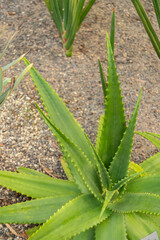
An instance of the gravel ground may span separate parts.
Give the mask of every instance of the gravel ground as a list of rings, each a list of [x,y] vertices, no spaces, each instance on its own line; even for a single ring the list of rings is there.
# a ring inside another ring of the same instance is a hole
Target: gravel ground
[[[6,41],[18,27],[22,23],[21,29],[14,40],[11,44],[1,65],[8,63],[22,54],[30,50],[26,58],[31,62],[33,62],[35,67],[59,94],[90,137],[94,144],[96,138],[96,134],[99,116],[104,111],[103,98],[97,60],[101,59],[105,73],[107,69],[107,62],[105,32],[109,31],[113,6],[116,11],[116,27],[115,50],[115,58],[122,90],[124,105],[126,112],[127,121],[133,110],[140,88],[143,87],[143,94],[139,111],[136,130],[156,132],[160,134],[160,125],[159,123],[160,111],[159,107],[160,103],[160,62],[150,42],[130,0],[119,0],[115,1],[103,0],[97,0],[78,33],[74,43],[74,50],[72,58],[65,57],[57,30],[42,0],[0,0],[0,15],[1,19],[0,26],[6,24],[5,33],[3,39],[0,43],[0,49],[2,49]],[[0,124],[0,169],[15,171],[20,166],[27,167],[45,172],[43,165],[53,174],[59,176],[64,176],[58,160],[62,156],[59,148],[55,140],[41,119],[34,105],[34,101],[41,103],[39,97],[29,76],[29,74],[21,83],[3,106],[1,113]],[[132,160],[139,162],[150,156],[158,150],[146,140],[136,136],[132,154]],[[0,190],[0,205],[2,206],[21,201],[26,200],[26,197],[2,188]],[[6,240],[19,240],[24,238],[16,236],[8,229],[6,225],[0,224],[0,239]],[[158,28],[152,6],[151,1],[143,1],[146,9],[157,32]],[[14,76],[24,68],[23,62],[15,68],[8,71],[5,76]],[[12,226],[18,233],[22,233],[27,227],[27,225],[14,225]]]

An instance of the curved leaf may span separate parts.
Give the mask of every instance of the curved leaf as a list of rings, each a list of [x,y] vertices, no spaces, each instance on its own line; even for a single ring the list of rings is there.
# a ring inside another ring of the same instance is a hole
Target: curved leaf
[[[142,167],[145,171],[146,173],[151,174],[160,174],[160,153],[158,153],[156,154],[142,162],[141,164],[140,162],[140,167]]]
[[[111,213],[107,208],[101,217],[100,218],[101,207],[102,209],[102,204],[95,198],[91,195],[86,194],[78,197],[68,203],[53,215],[38,231],[29,238],[31,240],[45,240],[52,239],[56,240],[70,238],[96,225],[106,219]]]
[[[157,231],[159,237],[160,235],[160,229],[155,225],[150,217],[144,214],[132,213],[134,214],[125,214],[125,218],[127,230],[127,232],[129,240],[139,240],[146,237],[150,234],[154,232],[155,231]]]
[[[135,132],[145,138],[151,142],[158,148],[160,149],[160,141],[158,138],[157,140],[158,136],[158,134],[154,134],[150,133],[152,134],[145,132],[146,133],[140,132]],[[156,136],[157,138],[155,138]]]
[[[85,155],[75,144],[71,142],[69,138],[68,138],[58,129],[56,127],[45,115],[38,106],[37,106],[40,113],[45,122],[53,133],[57,139],[61,147],[63,152],[70,158],[71,162],[74,167],[75,171],[81,176],[82,182],[84,182],[86,186],[98,199],[102,199],[101,194],[101,186],[100,181],[98,177],[98,174],[93,166],[89,161]],[[73,171],[72,174],[74,178],[75,176],[73,175]]]
[[[42,223],[46,221],[49,217],[66,203],[73,199],[77,195],[71,195],[71,196],[43,198],[24,202],[11,205],[2,207],[0,209],[0,222],[3,223],[19,223],[17,224],[24,223],[22,224],[32,223],[36,224],[37,223]]]
[[[123,214],[115,213],[112,214],[112,215],[97,226],[96,231],[96,240],[126,240],[126,230],[124,218]]]
[[[96,0],[89,0],[83,9],[81,15],[79,25],[80,26],[86,16],[90,10]]]
[[[21,60],[22,60],[25,55],[24,53],[23,55],[22,55],[18,58],[10,63],[2,67],[3,72],[4,71],[8,69],[16,64]]]
[[[129,182],[126,189],[127,192],[142,193],[152,193],[159,194],[160,196],[160,175],[146,175],[133,180],[134,181]]]
[[[21,167],[19,167],[17,171],[20,173],[28,175],[32,175],[37,176],[44,177],[50,180],[51,177],[41,172],[39,172],[33,169]]]
[[[141,212],[143,213],[156,214],[160,215],[160,197],[157,195],[146,193],[125,193],[120,199],[112,203],[108,204],[108,208],[112,209],[114,211],[121,213]]]
[[[54,123],[57,128],[61,130],[61,132],[65,135],[81,149],[82,149],[85,154],[93,164],[95,164],[93,158],[94,160],[92,149],[90,148],[90,144],[86,137],[82,128],[81,127],[70,112],[69,110],[58,95],[45,80],[35,69],[33,66],[30,70],[30,74],[35,85],[44,105],[48,115],[52,123]],[[27,66],[30,64],[28,60],[24,58],[24,61]]]
[[[152,0],[154,6],[155,14],[156,12],[157,21],[159,25],[159,29],[160,27],[160,0]]]
[[[66,180],[49,178],[40,177],[40,176],[29,175],[19,173],[3,171],[0,171],[0,185],[4,185],[3,186],[25,195],[35,198],[49,197],[52,196],[63,196],[79,194],[80,192],[76,185],[72,182],[70,182]]]
[[[129,122],[128,126],[125,132],[117,151],[111,164],[109,170],[110,175],[112,179],[115,183],[125,177],[126,177],[129,165],[130,158],[133,140],[134,132],[139,106],[142,93],[142,91],[141,89],[137,103],[131,118]]]

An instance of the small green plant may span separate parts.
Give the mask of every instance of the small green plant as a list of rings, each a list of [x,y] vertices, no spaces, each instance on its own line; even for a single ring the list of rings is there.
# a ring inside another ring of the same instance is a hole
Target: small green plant
[[[40,114],[49,128],[57,139],[63,153],[63,158],[61,162],[68,180],[52,178],[34,170],[23,168],[19,168],[17,172],[0,171],[0,185],[29,196],[32,200],[0,208],[0,223],[34,223],[39,225],[27,232],[30,240],[83,240],[116,240],[140,240],[156,230],[160,237],[160,187],[160,153],[156,154],[139,165],[130,161],[135,125],[141,97],[141,92],[130,120],[127,127],[124,112],[121,91],[116,68],[111,44],[107,34],[107,48],[108,64],[107,85],[105,95],[105,112],[100,118],[97,136],[96,146],[94,147],[90,140],[63,102],[57,94],[33,67],[30,70],[31,77],[40,95],[47,112],[47,117],[37,104],[36,104]],[[26,66],[29,66],[29,62],[25,59]],[[156,163],[156,168],[151,167]]]
[[[73,43],[77,32],[86,16],[90,10],[95,1],[96,0],[90,0],[86,2],[85,0],[44,0],[47,6],[52,18],[55,23],[60,35],[65,50],[66,56],[70,57],[72,54]]]
[[[143,6],[140,0],[131,0],[142,22],[147,33],[154,48],[159,58],[160,58],[160,41],[151,23]],[[152,1],[154,8],[157,20],[160,29],[160,0],[152,0]]]
[[[24,76],[29,70],[32,66],[34,64],[31,64],[24,69],[18,77],[12,77],[10,78],[4,77],[4,72],[11,67],[15,65],[21,60],[22,60],[25,55],[26,54],[24,54],[17,59],[6,65],[1,67],[1,64],[0,67],[0,107],[1,107],[3,103],[4,103],[6,99],[16,87],[20,81],[21,81]],[[13,39],[15,36],[17,32],[15,32],[9,40],[6,45],[4,49],[0,55],[0,62],[4,55],[10,43]],[[0,39],[3,36],[4,30],[4,26],[0,35]],[[10,86],[6,87],[8,83],[9,85]],[[5,90],[2,89],[6,88],[5,89]]]

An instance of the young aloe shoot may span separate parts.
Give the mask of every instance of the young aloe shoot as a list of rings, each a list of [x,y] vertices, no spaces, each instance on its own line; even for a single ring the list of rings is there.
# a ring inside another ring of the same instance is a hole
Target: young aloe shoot
[[[65,49],[66,56],[70,57],[72,54],[73,44],[76,34],[77,31],[79,30],[80,26],[88,13],[93,5],[95,1],[96,0],[88,0],[87,2],[84,0],[44,0],[47,6],[52,18],[55,23],[61,37],[64,49]]]

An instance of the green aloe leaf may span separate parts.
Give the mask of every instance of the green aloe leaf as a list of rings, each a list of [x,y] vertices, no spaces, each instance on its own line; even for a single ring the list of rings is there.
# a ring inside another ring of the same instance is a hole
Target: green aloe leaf
[[[159,228],[160,228],[160,215],[148,215]]]
[[[52,216],[54,212],[55,212],[65,204],[71,200],[75,197],[76,197],[76,193],[75,195],[69,196],[50,197],[33,200],[24,202],[2,207],[0,209],[0,222],[3,223],[18,223],[16,224],[24,223],[22,224],[33,223],[35,224],[40,223],[38,224],[43,223]]]
[[[109,203],[108,206],[111,210],[121,213],[124,213],[139,212],[153,214],[159,214],[160,216],[160,198],[158,195],[146,193],[125,193],[120,199],[112,203]]]
[[[48,126],[57,139],[62,149],[62,152],[65,152],[71,160],[72,163],[80,174],[82,179],[87,187],[94,195],[100,199],[102,198],[101,195],[101,189],[99,180],[98,175],[93,165],[89,162],[87,158],[84,154],[75,144],[71,142],[69,138],[68,138],[58,129],[56,127],[44,114],[38,106],[37,106],[42,118],[43,118],[45,122]],[[87,168],[87,172],[86,170]]]
[[[113,54],[114,52],[114,48],[115,34],[115,11],[113,8],[113,11],[111,23],[110,37],[110,41],[112,48]]]
[[[142,172],[138,172],[128,176],[122,179],[116,183],[112,186],[112,190],[118,190],[123,187],[123,186],[127,184],[134,179],[138,177],[142,174],[143,174],[144,171],[140,171]]]
[[[135,132],[138,134],[147,139],[155,145],[156,147],[160,149],[160,140],[158,139],[157,139],[159,136],[159,134],[155,134],[144,132],[146,133],[140,132]],[[156,136],[157,138],[155,138]]]
[[[139,240],[146,237],[150,234],[156,231],[159,237],[160,235],[160,229],[154,224],[152,220],[152,219],[148,216],[144,214],[135,213],[131,214],[125,214],[125,219],[127,231],[127,233],[129,240]]]
[[[128,126],[125,132],[115,156],[111,164],[109,169],[110,175],[112,179],[115,183],[125,177],[127,174],[130,158],[133,140],[134,132],[139,106],[142,93],[142,91],[140,91],[139,97],[137,101],[137,103],[131,118],[129,122]]]
[[[147,33],[156,52],[159,58],[160,58],[160,40],[159,40],[157,35],[147,15],[144,9],[142,4],[141,4],[140,0],[131,0],[140,18]]]
[[[52,239],[56,240],[70,238],[86,230],[108,218],[111,212],[110,211],[106,209],[103,215],[100,218],[100,214],[102,206],[102,205],[97,199],[92,196],[94,195],[82,195],[71,201],[64,206],[51,217],[38,231],[29,238],[29,240],[45,240]]]
[[[139,173],[144,171],[142,167],[136,163],[132,161],[131,160],[129,164],[129,168],[128,175],[130,176],[136,172],[137,173]]]
[[[78,1],[76,5],[75,13],[73,17],[72,23],[72,27],[68,30],[67,28],[67,40],[65,46],[65,47],[67,50],[71,48],[76,34],[77,29],[78,31],[78,27],[80,20],[81,14],[85,0],[80,0],[82,1]]]
[[[47,178],[42,177],[29,174],[28,175],[19,173],[3,171],[0,171],[0,185],[4,185],[3,186],[18,192],[34,198],[38,198],[54,196],[65,196],[79,194],[80,192],[75,184],[66,180],[59,179]]]
[[[81,175],[74,164],[72,162],[70,156],[68,156],[68,153],[64,152],[63,153],[63,154],[65,158],[66,161],[71,173],[73,178],[72,179],[73,183],[74,181],[75,183],[81,191],[83,193],[87,193],[89,194],[90,192],[85,183]]]
[[[103,94],[104,94],[104,98],[106,98],[106,81],[104,73],[102,67],[100,60],[98,60],[100,74],[102,86]]]
[[[160,0],[152,0],[154,7],[157,19],[158,25],[159,23],[159,29],[160,27]]]
[[[117,190],[109,191],[106,189],[105,194],[105,200],[104,198],[103,206],[101,211],[100,216],[103,215],[103,214],[109,203],[114,196],[115,195],[117,195],[118,191]]]
[[[91,152],[90,144],[89,140],[86,137],[82,128],[81,127],[70,112],[69,110],[55,91],[49,85],[36,70],[32,67],[30,70],[30,74],[42,100],[48,115],[51,122],[55,124],[57,128],[61,130],[61,132],[65,134],[72,141],[82,149],[85,154],[93,164],[95,163],[93,159],[94,159],[94,156],[92,150]],[[24,60],[25,64],[27,65],[31,64],[25,58]]]
[[[104,116],[102,113],[99,120],[99,123],[97,133],[96,144],[95,148],[97,153],[99,152],[99,148],[100,142],[102,131],[104,120]]]
[[[30,175],[38,176],[46,178],[50,180],[51,177],[41,172],[39,172],[35,170],[27,168],[21,167],[20,168],[19,167],[17,171],[20,173]]]
[[[126,190],[128,192],[141,193],[139,192],[154,193],[160,195],[160,175],[147,175],[140,177],[128,183]]]
[[[2,106],[2,105],[5,101],[10,92],[11,88],[9,87],[4,93],[0,95],[0,106]]]
[[[27,229],[26,233],[29,238],[33,233],[35,233],[40,227],[40,225]]]
[[[98,155],[92,143],[90,142],[92,148],[94,153],[95,153],[95,161],[98,169],[100,181],[102,185],[102,190],[104,191],[106,189],[111,189],[111,187],[112,183],[108,172],[107,171],[107,170],[104,165],[104,164]]]
[[[117,73],[112,49],[109,38],[107,33],[107,46],[108,66],[107,85],[106,98],[105,111],[104,122],[101,135],[98,154],[104,163],[107,169],[108,168],[117,150],[120,143],[120,141],[126,128],[126,124],[125,119],[123,106],[121,92],[119,85],[118,77]]]
[[[145,132],[148,134],[157,138],[160,138],[160,134],[149,132]]]
[[[88,0],[87,2],[84,0],[44,0],[53,20],[55,23],[61,37],[66,56],[70,57],[72,54],[73,44],[76,34],[78,31],[83,21],[93,5],[96,0]]]
[[[17,64],[20,60],[22,60],[25,55],[24,53],[23,55],[22,55],[18,58],[10,63],[2,67],[3,72],[4,71],[10,68],[11,67],[12,67]]]
[[[71,173],[71,171],[66,160],[65,160],[63,156],[60,160],[61,164],[66,175],[68,180],[70,181],[74,181],[73,177]]]
[[[153,174],[160,174],[160,153],[158,153],[154,155],[144,161],[140,164],[140,168],[141,166],[145,171],[146,173]]]
[[[66,30],[68,22],[68,18],[69,8],[69,0],[65,0],[67,1],[64,1],[64,16],[63,14],[64,18],[64,29]]]
[[[60,13],[58,5],[57,0],[44,0],[47,6],[52,18],[55,23],[58,30],[61,38],[62,38],[63,29],[61,16]]]
[[[115,213],[114,212],[111,216],[97,226],[96,231],[96,240],[126,240],[126,231],[125,222],[123,214]]]
[[[11,78],[4,78],[3,81],[3,87],[7,85],[9,83],[11,83]]]
[[[8,41],[3,51],[0,55],[0,58],[1,60],[4,55],[9,45],[17,33],[17,30],[11,37]]]
[[[79,23],[79,28],[81,24],[85,18],[88,13],[95,2],[97,0],[89,0],[88,2],[83,9],[81,15]]]
[[[94,229],[92,229],[94,228],[90,229],[84,232],[82,232],[74,237],[71,238],[71,240],[95,240],[94,234],[95,236]]]
[[[31,64],[25,68],[17,78],[15,81],[14,85],[12,89],[12,91],[15,89],[25,75],[27,72],[28,74],[28,71],[32,68],[33,64]]]

